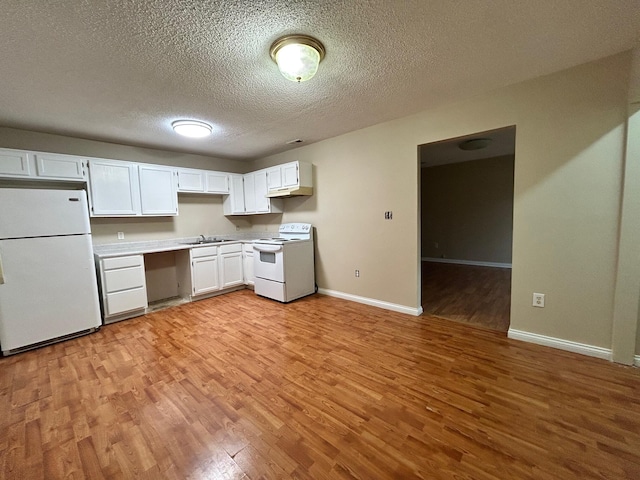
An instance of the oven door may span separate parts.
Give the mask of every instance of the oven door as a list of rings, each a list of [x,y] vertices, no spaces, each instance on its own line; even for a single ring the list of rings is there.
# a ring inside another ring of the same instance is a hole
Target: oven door
[[[254,273],[255,277],[278,282],[284,282],[284,249],[283,245],[268,244],[264,244],[254,243]]]

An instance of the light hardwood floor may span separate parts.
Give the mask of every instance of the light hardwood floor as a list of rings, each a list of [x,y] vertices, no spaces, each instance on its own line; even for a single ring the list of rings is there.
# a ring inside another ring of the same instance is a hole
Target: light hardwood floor
[[[504,334],[426,316],[414,317],[316,294],[286,305],[258,297],[246,290],[180,306],[103,327],[98,333],[0,360],[0,479],[114,478],[229,479],[287,478],[314,479],[640,479],[640,372],[634,368],[504,338]]]
[[[422,262],[422,304],[425,314],[437,316],[444,318],[487,328],[507,333],[510,323],[510,309],[511,269],[428,262]]]

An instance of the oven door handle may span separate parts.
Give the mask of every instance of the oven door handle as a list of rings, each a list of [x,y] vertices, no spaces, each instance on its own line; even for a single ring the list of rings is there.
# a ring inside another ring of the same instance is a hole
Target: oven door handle
[[[282,245],[257,244],[253,244],[254,250],[265,252],[277,252],[282,250]]]

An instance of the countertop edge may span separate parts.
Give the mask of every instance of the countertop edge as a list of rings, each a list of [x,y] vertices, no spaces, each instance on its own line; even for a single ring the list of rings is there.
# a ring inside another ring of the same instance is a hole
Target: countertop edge
[[[148,246],[137,246],[132,244],[127,246],[119,244],[115,247],[108,245],[98,245],[93,248],[94,257],[98,259],[131,255],[136,255],[185,250],[198,248],[225,245],[253,243],[256,239],[244,239],[240,240],[236,240],[220,242],[205,243],[200,245],[190,245],[177,242],[172,244],[168,242],[164,245]]]

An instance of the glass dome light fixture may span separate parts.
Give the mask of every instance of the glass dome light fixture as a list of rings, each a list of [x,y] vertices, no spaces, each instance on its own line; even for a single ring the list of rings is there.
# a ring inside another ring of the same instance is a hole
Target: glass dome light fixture
[[[276,40],[272,45],[270,49],[270,54],[272,58],[277,65],[282,75],[289,80],[299,83],[311,79],[317,71],[319,63],[325,57],[325,49],[322,43],[318,40],[310,36],[299,34],[284,36]]]
[[[207,123],[195,120],[178,120],[171,123],[171,125],[175,132],[182,136],[193,138],[202,138],[208,136],[212,133],[212,127]]]

